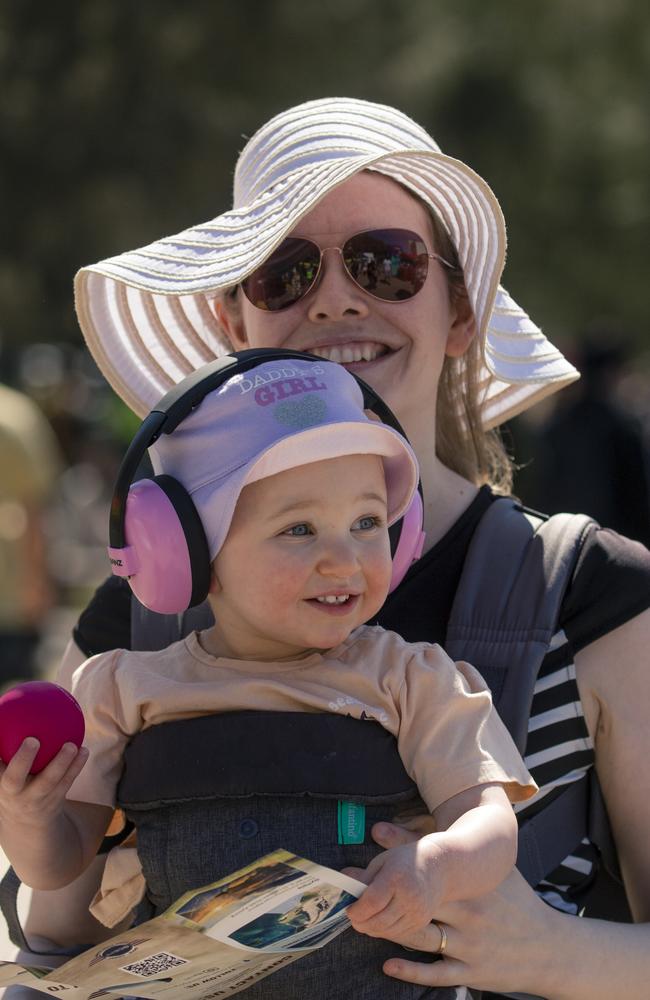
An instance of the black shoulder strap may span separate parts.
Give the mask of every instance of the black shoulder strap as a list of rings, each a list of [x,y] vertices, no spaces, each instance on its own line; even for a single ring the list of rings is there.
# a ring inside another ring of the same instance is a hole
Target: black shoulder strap
[[[511,498],[496,499],[478,524],[469,549],[449,621],[446,648],[451,658],[467,660],[481,672],[492,691],[495,704],[520,751],[524,753],[535,680],[557,626],[560,608],[587,533],[596,525],[593,520],[582,515],[559,514],[546,518],[527,512]],[[594,768],[579,780],[572,783],[520,827],[517,866],[533,887],[558,866],[585,836],[591,834],[605,856],[608,867],[615,869],[615,849]]]

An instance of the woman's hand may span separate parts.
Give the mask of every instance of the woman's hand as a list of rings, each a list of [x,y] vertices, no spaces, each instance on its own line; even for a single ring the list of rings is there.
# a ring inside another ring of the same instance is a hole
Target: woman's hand
[[[461,984],[495,992],[516,991],[535,992],[539,987],[538,967],[548,960],[548,922],[552,912],[533,892],[518,871],[514,870],[497,889],[481,897],[470,900],[443,904],[436,913],[436,920],[443,924],[447,935],[447,942],[444,960],[425,963],[390,958],[384,965],[385,974],[410,982],[439,987]],[[435,922],[408,937],[390,938],[407,947],[437,953],[441,943],[441,934]],[[417,833],[384,822],[373,827],[373,837],[382,846],[387,848],[417,840]]]
[[[355,930],[373,937],[389,937],[393,940],[427,927],[446,902],[479,897],[498,886],[514,864],[517,845],[517,823],[503,787],[496,784],[471,787],[451,797],[434,810],[433,818],[440,829],[395,846],[374,858],[365,870],[346,872],[369,884],[361,898],[348,908],[348,917]]]
[[[650,924],[629,925],[572,916],[553,909],[539,898],[515,868],[496,890],[476,899],[444,903],[438,908],[435,918],[444,928],[448,939],[443,960],[424,963],[391,958],[383,964],[386,974],[405,981],[433,987],[462,984],[487,991],[527,993],[550,1000],[609,1000],[616,995],[629,1000],[645,1000],[650,979]],[[441,944],[441,932],[435,923],[408,937],[392,938],[404,946],[437,953]],[[384,848],[411,842],[418,834],[395,825],[380,822],[373,829],[373,838]]]

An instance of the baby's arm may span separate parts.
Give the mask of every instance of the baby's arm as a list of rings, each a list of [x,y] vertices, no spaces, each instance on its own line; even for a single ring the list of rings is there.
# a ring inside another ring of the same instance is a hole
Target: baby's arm
[[[36,889],[55,889],[66,885],[84,871],[95,855],[113,813],[110,807],[66,800],[66,794],[87,760],[88,752],[84,747],[78,749],[73,743],[66,743],[52,761],[38,774],[30,775],[30,768],[39,748],[38,740],[28,737],[8,764],[0,764],[0,844],[21,880]]]
[[[441,903],[480,896],[496,887],[514,866],[517,850],[517,823],[507,795],[499,784],[475,786],[454,796],[434,810],[433,815],[439,831],[424,836],[417,842],[388,850],[373,860],[364,872],[346,870],[369,884],[362,897],[347,910],[354,929],[371,936],[400,935],[422,927],[431,921]]]

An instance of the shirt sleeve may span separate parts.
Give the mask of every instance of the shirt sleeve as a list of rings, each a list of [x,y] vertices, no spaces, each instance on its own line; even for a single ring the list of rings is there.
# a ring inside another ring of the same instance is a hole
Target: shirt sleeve
[[[588,535],[581,551],[574,575],[561,609],[560,623],[570,641],[574,653],[630,620],[650,607],[650,551],[643,544],[625,537],[610,529],[598,527]]]
[[[123,768],[123,755],[130,738],[143,727],[137,699],[128,691],[123,691],[120,681],[124,666],[127,677],[129,653],[123,650],[114,650],[109,653],[99,654],[84,662],[72,675],[71,692],[79,703],[84,715],[86,728],[84,744],[89,749],[89,758],[68,792],[68,799],[114,807],[117,787]]]
[[[506,728],[493,706],[490,693],[478,671],[465,662],[454,663],[440,647],[422,644],[418,646],[406,665],[399,695],[400,721],[398,744],[401,757],[407,770],[417,783],[420,793],[431,811],[453,796],[471,787],[497,782],[503,786],[511,802],[524,800],[536,793],[537,786],[527,770]]]

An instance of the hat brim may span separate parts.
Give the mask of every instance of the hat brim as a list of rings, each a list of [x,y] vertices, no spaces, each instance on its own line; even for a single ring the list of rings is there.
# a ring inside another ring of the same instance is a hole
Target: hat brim
[[[370,169],[383,173],[416,193],[438,213],[457,249],[483,349],[483,367],[479,382],[485,386],[483,412],[485,426],[493,426],[579,375],[499,285],[506,254],[505,226],[498,202],[488,185],[465,164],[438,151],[408,150],[386,154],[333,158],[295,170],[290,177],[247,204],[179,234],[81,269],[75,279],[75,303],[81,328],[99,368],[121,398],[140,416],[145,415],[166,391],[192,371],[232,349],[223,337],[209,298],[238,283],[261,264],[304,215],[336,187],[361,170]]]
[[[418,485],[418,469],[416,457],[405,440],[394,430],[378,422],[342,421],[335,424],[322,424],[281,439],[234,473],[230,473],[226,480],[214,481],[195,490],[191,495],[205,528],[211,560],[213,559],[225,540],[240,493],[246,485],[288,470],[320,461],[352,455],[376,455],[381,458],[384,466],[387,494],[387,516],[389,526],[398,520],[408,508]]]

